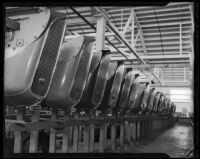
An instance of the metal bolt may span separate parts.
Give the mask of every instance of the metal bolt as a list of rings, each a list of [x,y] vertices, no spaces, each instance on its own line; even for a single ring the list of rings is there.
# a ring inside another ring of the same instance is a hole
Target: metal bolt
[[[19,46],[23,46],[24,42],[24,40],[22,39],[17,39],[16,44],[16,46],[21,47]]]

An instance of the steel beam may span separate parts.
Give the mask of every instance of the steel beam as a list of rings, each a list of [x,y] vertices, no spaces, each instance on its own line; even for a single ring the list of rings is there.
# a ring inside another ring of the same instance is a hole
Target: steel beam
[[[144,39],[143,32],[139,22],[138,21],[136,14],[133,9],[134,18],[137,26],[139,30],[138,31],[142,44],[144,51],[145,54],[147,54],[146,43],[145,45]]]
[[[150,56],[144,55],[146,56],[139,56],[144,60],[170,60],[185,59],[190,59],[189,55],[161,55],[163,56],[158,55]],[[116,56],[113,54],[112,55],[112,61],[116,61],[121,60],[127,61],[126,60],[124,57]],[[137,58],[131,55],[130,55],[127,57],[131,60],[137,60]]]
[[[194,4],[193,2],[190,6],[190,10],[192,25],[192,30],[190,39],[191,43],[190,41],[191,47],[192,52],[190,54],[190,58],[191,68],[193,68],[194,58],[194,35],[193,37],[194,31]]]
[[[130,15],[126,23],[124,28],[123,29],[122,35],[126,35],[125,34],[127,31],[129,26],[130,26],[132,20],[133,22],[133,12],[131,11]],[[132,25],[132,27],[133,27],[133,26]]]
[[[149,64],[149,67],[152,68],[156,67],[157,68],[171,68],[172,67],[177,68],[181,68],[185,67],[189,69],[190,68],[190,64],[185,64],[179,63],[181,64],[167,64],[166,66],[162,64]],[[127,68],[132,67],[131,63],[130,65],[125,63],[125,67]]]
[[[170,15],[171,11],[175,10],[179,10],[180,6],[181,5],[183,4],[178,2],[177,4],[171,4],[170,7],[173,6],[175,6],[171,8],[167,7],[169,8],[164,7],[156,8],[158,10],[158,14],[160,12],[166,11],[170,11],[169,12]],[[146,9],[141,9],[145,7],[140,7],[136,6],[138,7],[134,7],[132,8],[137,9],[137,13],[140,14],[145,14],[145,13],[150,16],[152,13],[153,15],[153,13],[152,9],[151,9],[147,7],[144,8]],[[108,11],[109,13],[118,12],[119,9],[123,7],[118,7],[115,9],[111,9],[113,10]],[[182,6],[181,9],[188,9],[188,7],[186,6]],[[130,7],[125,8],[124,6],[123,9],[123,10],[127,10],[128,12],[129,8]],[[188,2],[185,4],[183,5],[188,5]],[[169,7],[170,2],[168,5]]]
[[[184,64],[188,66],[189,63],[190,65],[190,61],[185,61],[176,60],[172,61],[164,61],[168,63],[167,64],[162,62],[163,61],[149,61],[149,63],[151,66],[155,66],[158,67],[156,66],[162,67],[163,66],[164,68],[165,66],[165,64],[167,68],[167,66],[168,65],[172,65],[170,66],[178,64]],[[139,63],[137,61],[127,62],[125,60],[124,64],[131,67],[131,65],[139,65]],[[159,65],[163,65],[161,66]]]
[[[191,4],[190,7],[190,11],[192,24],[192,32],[194,32],[194,7],[193,9],[194,4]]]
[[[77,11],[72,7],[69,8],[75,13],[87,24],[95,31],[96,31],[96,27],[92,24],[85,18]],[[107,37],[105,39],[108,43],[109,44],[119,53],[128,60],[129,60],[123,53],[123,52],[118,49]]]
[[[182,55],[182,26],[181,22],[179,26],[180,36],[180,55]]]
[[[144,60],[140,58],[140,57],[135,51],[127,40],[122,36],[121,35],[116,27],[110,22],[107,14],[102,8],[94,7],[93,7],[96,11],[101,13],[107,21],[108,22],[107,25],[108,29],[109,29],[114,33],[115,33],[118,39],[125,44],[128,49],[134,54],[139,62],[144,65],[146,64]],[[150,71],[151,73],[155,78],[157,80],[161,83],[161,82],[158,78],[154,73]],[[147,76],[146,73],[145,76]]]
[[[99,12],[104,16],[107,21],[107,25],[108,29],[112,31],[114,34],[115,32],[115,34],[120,41],[124,43],[127,48],[137,57],[138,61],[140,61],[140,63],[145,64],[145,63],[139,56],[132,47],[129,43],[125,38],[121,36],[121,33],[119,33],[118,29],[111,23],[106,12],[101,8],[97,7],[92,7],[98,12]]]
[[[97,51],[102,50],[104,50],[105,33],[105,21],[104,17],[100,16],[96,17],[97,19],[97,27],[96,34],[97,32],[96,37],[96,49]]]
[[[125,38],[121,37],[121,36],[118,31],[117,31],[115,27],[112,26],[114,25],[111,25],[108,27],[112,29],[115,34],[116,31],[117,35],[118,36],[122,38],[123,41],[124,39],[125,44],[131,51],[131,52],[135,53],[135,54],[139,59],[137,60],[141,61],[139,62],[145,65],[145,62],[141,59],[139,57],[134,51],[132,47],[130,45]],[[72,7],[69,8],[75,13],[83,20],[94,30],[96,31],[96,28],[88,21],[78,12]],[[125,59],[131,62],[128,58],[128,57],[123,54],[113,43],[108,40],[108,38],[105,38],[105,39],[112,47],[116,49],[116,51],[118,51],[124,58],[125,56]],[[151,72],[153,76],[155,76],[157,80],[157,81],[161,83],[161,81]],[[105,15],[107,14],[102,14],[105,16],[103,17],[109,20],[107,16]],[[147,76],[146,74],[145,76]]]
[[[132,21],[131,34],[131,43],[132,47],[134,47],[135,49],[136,40],[134,40],[134,32],[135,26],[134,25],[135,21],[134,20],[134,16],[132,16]],[[133,12],[132,11],[132,13],[133,13]]]

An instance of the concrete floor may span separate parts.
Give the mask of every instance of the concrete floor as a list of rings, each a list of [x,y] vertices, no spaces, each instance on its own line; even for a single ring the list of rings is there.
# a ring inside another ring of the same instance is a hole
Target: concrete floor
[[[182,157],[186,157],[186,153],[193,147],[193,131],[191,126],[175,125],[175,126],[167,130],[161,131],[159,131],[151,135],[148,139],[144,139],[141,141],[136,141],[130,145],[126,144],[125,143],[124,153],[165,153],[171,157],[175,158],[176,157],[180,158]],[[116,151],[114,152],[111,149],[111,141],[107,139],[107,146],[105,153],[115,153],[121,153],[119,146],[117,146]],[[79,148],[78,152],[83,152],[83,143],[79,143]],[[94,143],[94,149],[97,153],[98,151],[98,143]],[[72,148],[71,146],[69,152],[72,152]],[[57,152],[61,152],[61,147],[60,150],[55,151]],[[119,145],[119,141],[118,139],[118,143],[117,145]]]
[[[175,126],[163,132],[158,132],[147,139],[142,141],[131,144],[128,148],[128,146],[125,147],[125,152],[134,153],[165,153],[169,155],[171,157],[185,157],[185,154],[190,150],[193,145],[193,132],[192,127],[179,125],[175,125]]]

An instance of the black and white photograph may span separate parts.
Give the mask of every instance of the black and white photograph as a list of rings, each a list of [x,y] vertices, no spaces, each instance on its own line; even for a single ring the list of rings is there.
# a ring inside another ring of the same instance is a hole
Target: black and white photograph
[[[134,5],[79,5],[60,4],[52,5],[29,5],[25,6],[5,4],[4,45],[4,131],[4,140],[3,151],[4,157],[11,157],[36,155],[43,159],[47,155],[61,155],[65,158],[73,155],[90,157],[90,155],[101,157],[112,155],[116,158],[120,156],[145,157],[150,158],[154,155],[166,158],[195,158],[199,149],[195,145],[196,140],[195,133],[199,135],[199,129],[194,128],[197,122],[195,115],[196,107],[200,106],[195,97],[195,91],[196,87],[194,78],[199,72],[194,72],[197,63],[195,55],[199,53],[195,47],[197,27],[195,6],[197,2],[179,2],[145,3]]]

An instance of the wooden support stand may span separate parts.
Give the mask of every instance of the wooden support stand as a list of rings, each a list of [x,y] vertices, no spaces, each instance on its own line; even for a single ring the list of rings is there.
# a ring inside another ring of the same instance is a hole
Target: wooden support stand
[[[54,128],[50,128],[50,136],[49,149],[49,153],[55,153],[56,145],[56,130]],[[57,111],[53,110],[52,113],[51,120],[53,120],[57,119]]]
[[[84,144],[84,152],[89,152],[89,141],[90,137],[89,139],[90,135],[89,126],[85,126],[84,131],[84,142],[83,140]]]
[[[103,125],[101,125],[100,130],[99,144],[99,152],[104,152],[104,148],[105,134],[105,124]]]
[[[22,132],[21,131],[17,131],[13,134],[15,135],[14,144],[14,153],[22,153],[22,141],[23,143],[22,138]],[[21,108],[17,110],[17,120],[23,120],[24,116],[24,110],[25,109]]]
[[[79,135],[79,126],[74,126],[73,139],[73,152],[76,152],[74,153],[78,152],[78,147],[79,139],[78,141]],[[79,119],[79,112],[75,112],[74,118],[77,119]]]
[[[90,130],[88,131],[90,131],[90,135],[89,146],[89,152],[94,152],[94,134],[95,126],[93,124],[90,126]],[[91,120],[95,118],[95,115],[92,115],[91,118]]]
[[[146,119],[145,122],[145,139],[148,135],[148,119]]]
[[[114,153],[116,149],[116,125],[114,124],[112,124],[111,129],[111,148]]]
[[[68,127],[66,127],[64,128],[63,139],[62,152],[65,153],[69,152],[69,138],[71,138],[70,133],[70,128]],[[64,120],[68,120],[69,118],[69,113],[67,112],[65,112]]]
[[[130,129],[131,125],[130,122],[127,122],[126,125],[126,135],[127,143],[130,144],[131,138]]]
[[[82,141],[83,128],[83,126],[81,124],[79,127],[79,140],[78,138],[80,144]]]
[[[83,140],[84,146],[84,152],[87,152],[85,153],[89,152],[90,136],[90,127],[85,125],[84,128],[84,136]],[[89,117],[88,119],[90,119]]]
[[[134,142],[136,139],[136,122],[133,122],[132,125],[131,129],[131,133],[132,141]]]
[[[120,146],[121,152],[124,152],[124,124],[126,123],[121,123],[120,126]]]
[[[37,152],[38,144],[38,137],[39,131],[32,131],[30,135],[30,142],[29,153],[36,153]],[[38,110],[34,111],[33,110],[32,118],[32,122],[36,122],[39,121],[40,117],[40,111]]]
[[[105,123],[105,136],[104,140],[105,148],[107,145],[107,130],[108,132],[107,127],[107,123]]]
[[[22,121],[24,117],[24,109],[18,109],[17,114],[17,120],[6,120],[6,124],[8,124],[6,130],[12,132],[13,130],[15,134],[14,147],[14,153],[22,153],[22,131],[31,131],[30,138],[29,153],[38,153],[38,138],[39,132],[43,129],[50,129],[50,134],[49,153],[56,153],[56,131],[60,131],[63,132],[63,139],[61,152],[63,153],[76,152],[74,153],[80,152],[79,147],[80,143],[79,132],[79,128],[81,124],[84,129],[83,134],[83,152],[87,153],[90,152],[95,152],[95,127],[96,125],[100,129],[100,133],[98,146],[99,152],[104,152],[107,145],[105,144],[107,139],[107,126],[105,122],[111,124],[111,146],[112,152],[116,152],[117,148],[117,128],[116,124],[119,124],[120,130],[119,142],[120,144],[120,151],[124,153],[125,139],[130,147],[131,142],[138,141],[145,138],[150,135],[154,131],[159,130],[163,130],[173,125],[174,121],[174,117],[158,117],[152,116],[148,117],[138,116],[131,116],[127,117],[123,116],[117,116],[110,118],[105,119],[104,117],[99,118],[95,118],[95,115],[90,117],[82,118],[79,117],[79,112],[75,112],[74,119],[70,119],[69,113],[66,112],[64,116],[65,121],[57,119],[57,112],[53,110],[50,121],[44,121],[40,122],[40,111],[38,110],[32,111],[32,122],[26,122]],[[72,143],[70,143],[70,139],[74,139]]]
[[[136,139],[139,140],[140,140],[140,132],[141,134],[140,129],[140,121],[135,122],[137,123],[137,129],[136,127],[137,131],[137,135]]]

